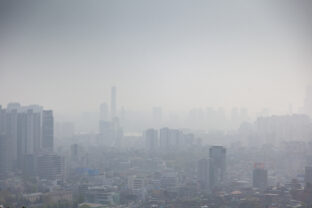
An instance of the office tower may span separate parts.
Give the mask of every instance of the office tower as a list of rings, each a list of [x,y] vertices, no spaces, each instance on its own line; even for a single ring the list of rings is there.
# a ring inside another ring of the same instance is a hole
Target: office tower
[[[253,172],[253,187],[261,189],[265,189],[267,187],[268,183],[268,173],[266,169],[265,169],[263,164],[261,163],[256,163]]]
[[[158,131],[154,129],[149,129],[145,131],[145,135],[143,136],[145,136],[146,148],[148,151],[153,152],[155,151],[158,145]]]
[[[211,146],[209,150],[209,154],[210,158],[209,163],[209,179],[210,187],[213,188],[218,186],[221,185],[225,178],[226,164],[226,149],[222,146]]]
[[[6,113],[5,109],[2,109],[2,107],[0,104],[0,134],[5,132],[6,121],[5,116],[6,116],[5,112]]]
[[[116,88],[114,85],[111,89],[111,119],[112,119],[117,116],[116,112],[117,110],[116,95]]]
[[[209,160],[204,158],[204,159],[199,160],[198,163],[197,171],[198,175],[198,181],[200,185],[201,189],[207,189],[209,186]]]
[[[48,153],[50,154],[46,154],[38,156],[36,160],[36,164],[38,176],[43,179],[48,179],[52,180],[59,179],[63,179],[64,175],[64,158],[62,158],[62,157],[52,153]]]
[[[309,184],[308,183],[312,185],[312,167],[305,167],[305,174],[304,178],[305,184]]]
[[[44,110],[42,113],[42,148],[45,150],[52,152],[53,151],[54,127],[54,122],[53,115],[53,111],[49,110]]]
[[[104,121],[108,121],[109,119],[109,111],[107,103],[102,103],[100,106],[100,120]]]

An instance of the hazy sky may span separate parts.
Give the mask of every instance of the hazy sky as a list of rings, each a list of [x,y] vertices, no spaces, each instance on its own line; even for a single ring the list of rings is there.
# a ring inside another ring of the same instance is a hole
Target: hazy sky
[[[0,104],[5,105],[13,100],[26,104],[37,103],[61,113],[97,110],[102,101],[110,102],[110,86],[117,85],[117,103],[131,109],[150,109],[154,106],[161,106],[169,110],[182,110],[194,107],[205,107],[209,106],[230,108],[236,106],[255,110],[267,107],[277,111],[287,109],[290,103],[296,108],[303,105],[305,87],[312,82],[312,1],[264,0],[252,1],[248,0],[226,1],[167,0],[141,1],[119,0],[105,1],[1,1],[0,6]]]

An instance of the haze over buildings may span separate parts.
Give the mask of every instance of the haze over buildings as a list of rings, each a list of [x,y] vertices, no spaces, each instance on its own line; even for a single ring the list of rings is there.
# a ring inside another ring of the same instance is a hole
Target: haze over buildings
[[[156,0],[152,1],[135,0],[75,1],[7,0],[0,1],[0,208],[18,207],[99,208],[218,208],[222,207],[241,208],[303,208],[312,207],[312,1],[271,0],[249,1]]]

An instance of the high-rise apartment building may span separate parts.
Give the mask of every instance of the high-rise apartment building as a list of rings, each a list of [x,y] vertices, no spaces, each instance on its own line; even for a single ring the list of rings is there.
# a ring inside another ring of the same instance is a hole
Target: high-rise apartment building
[[[49,110],[44,110],[42,113],[42,147],[43,149],[51,152],[53,151],[54,139],[54,126],[53,111]]]
[[[7,148],[9,152],[8,163],[9,169],[13,169],[16,165],[17,157],[17,123],[18,113],[17,109],[13,109],[10,111],[6,110],[5,117],[6,120],[5,125],[5,134],[7,138]]]
[[[0,108],[0,172],[5,174],[11,171],[14,171],[18,169],[31,176],[34,173],[36,157],[42,149],[53,151],[53,115],[52,111],[42,111],[42,107],[37,105],[27,106],[22,106],[18,103],[10,103],[6,109]]]
[[[8,173],[9,169],[9,149],[6,147],[10,146],[8,144],[8,138],[4,133],[0,133],[0,179],[5,178],[5,177]]]

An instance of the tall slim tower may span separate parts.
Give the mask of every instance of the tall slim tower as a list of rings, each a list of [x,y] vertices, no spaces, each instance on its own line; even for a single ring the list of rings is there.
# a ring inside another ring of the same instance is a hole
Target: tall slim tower
[[[226,164],[226,149],[222,146],[212,146],[209,150],[209,154],[210,158],[209,162],[209,175],[210,181],[209,179],[210,185],[210,187],[213,188],[218,186],[221,185],[225,178]]]
[[[114,85],[111,89],[111,118],[112,120],[115,116],[116,118],[116,111],[117,107],[116,100],[116,88]]]
[[[45,150],[53,152],[51,151],[53,151],[54,127],[53,110],[44,110],[42,114],[42,148]]]

